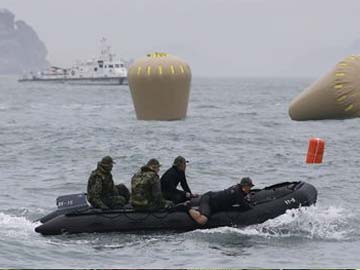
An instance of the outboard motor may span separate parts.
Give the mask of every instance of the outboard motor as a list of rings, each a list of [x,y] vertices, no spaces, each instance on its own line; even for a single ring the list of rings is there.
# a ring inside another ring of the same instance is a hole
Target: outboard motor
[[[77,193],[79,194],[74,194],[59,196],[56,200],[56,204],[58,209],[51,213],[45,216],[40,219],[39,220],[42,224],[62,214],[85,210],[89,208],[91,204],[87,201],[87,197],[86,193]]]
[[[89,202],[88,204],[86,193],[81,193],[77,194],[73,194],[60,196],[56,199],[56,204],[59,210],[60,209],[77,209],[78,207],[82,207],[89,206]]]

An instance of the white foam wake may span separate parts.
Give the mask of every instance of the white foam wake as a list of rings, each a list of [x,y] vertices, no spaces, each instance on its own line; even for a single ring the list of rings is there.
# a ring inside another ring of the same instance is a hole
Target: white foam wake
[[[201,230],[205,233],[237,233],[245,235],[252,235],[264,237],[293,237],[328,240],[345,240],[350,238],[353,231],[350,220],[353,216],[351,213],[347,212],[343,208],[332,206],[322,209],[312,205],[311,207],[289,210],[283,215],[260,224],[239,228],[226,227],[207,230]]]
[[[2,236],[14,237],[18,238],[20,236],[24,236],[32,234],[34,231],[35,226],[39,225],[35,223],[34,223],[26,218],[27,217],[20,216],[20,217],[0,212],[0,229],[1,227],[0,234]]]

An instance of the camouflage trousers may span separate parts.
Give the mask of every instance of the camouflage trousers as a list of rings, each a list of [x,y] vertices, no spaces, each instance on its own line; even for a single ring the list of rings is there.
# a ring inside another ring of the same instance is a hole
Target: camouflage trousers
[[[109,208],[113,209],[117,209],[124,208],[122,207],[126,204],[126,200],[124,196],[118,195],[113,195],[115,196],[110,196],[102,198],[102,200]]]
[[[128,203],[130,198],[130,193],[126,186],[123,184],[118,184],[120,185],[116,185],[117,191],[118,189],[118,194],[111,195],[105,198],[102,198],[103,201],[109,208],[114,209],[119,209],[124,207],[124,205]]]

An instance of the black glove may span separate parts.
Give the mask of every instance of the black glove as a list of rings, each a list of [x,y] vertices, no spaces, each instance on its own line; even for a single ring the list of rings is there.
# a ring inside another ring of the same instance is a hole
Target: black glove
[[[165,204],[164,208],[167,209],[173,208],[175,205],[172,201],[166,201]]]

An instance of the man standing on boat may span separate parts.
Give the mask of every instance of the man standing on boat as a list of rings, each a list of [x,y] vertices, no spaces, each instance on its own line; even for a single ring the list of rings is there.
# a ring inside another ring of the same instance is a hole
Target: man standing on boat
[[[141,168],[132,178],[131,183],[131,203],[135,210],[155,210],[163,208],[168,208],[174,205],[170,202],[165,200],[162,194],[161,189],[159,176],[158,174],[160,170],[161,165],[158,160],[153,158],[148,161],[146,165]]]
[[[114,161],[110,156],[105,156],[98,164],[96,170],[92,171],[88,181],[87,192],[87,198],[91,205],[95,208],[99,208],[105,210],[122,208],[129,200],[130,194],[128,190],[125,185],[121,184],[115,186],[111,172],[113,167]]]
[[[185,174],[186,169],[186,165],[188,162],[184,157],[179,156],[174,159],[173,166],[164,173],[161,178],[161,188],[165,199],[172,201],[176,204],[184,202],[198,196],[197,194],[193,194],[189,188]],[[183,190],[176,189],[179,183],[180,183]]]
[[[203,195],[200,200],[199,211],[194,209],[190,209],[189,212],[190,215],[198,224],[203,225],[207,222],[211,215],[216,212],[225,211],[231,209],[233,205],[243,205],[251,209],[251,207],[245,197],[250,191],[252,186],[254,186],[252,181],[249,177],[245,177],[241,179],[240,183],[222,191],[214,192],[208,192]]]

